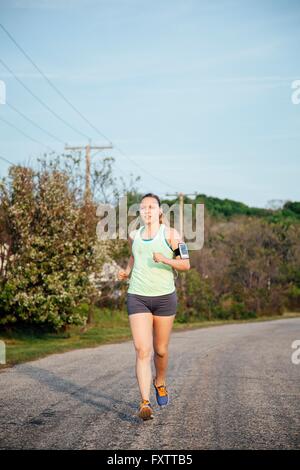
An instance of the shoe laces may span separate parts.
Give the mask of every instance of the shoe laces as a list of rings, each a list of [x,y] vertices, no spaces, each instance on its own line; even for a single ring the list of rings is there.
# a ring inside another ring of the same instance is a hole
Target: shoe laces
[[[168,394],[167,389],[166,391],[166,386],[164,383],[163,385],[157,386],[155,384],[155,386],[158,390],[159,395],[162,396],[167,396]]]
[[[150,402],[150,401],[145,399],[143,400],[142,401],[140,405],[140,407],[147,406],[151,407]]]

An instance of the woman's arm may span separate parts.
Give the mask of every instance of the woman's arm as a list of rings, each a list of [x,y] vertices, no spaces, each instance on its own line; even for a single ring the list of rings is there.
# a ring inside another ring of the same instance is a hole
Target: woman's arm
[[[125,270],[128,275],[129,275],[132,269],[134,263],[134,259],[133,255],[131,255],[128,262],[127,266]]]
[[[125,272],[129,275],[132,269],[134,262],[134,257],[132,253],[132,244],[133,240],[131,238],[129,234],[128,239],[128,241],[131,255],[130,256],[127,266],[125,270]]]
[[[133,241],[129,234],[128,238],[128,241],[130,249],[131,254],[126,268],[125,270],[121,269],[118,273],[118,279],[121,280],[127,280],[131,272],[134,262],[134,257],[132,253],[132,243]]]
[[[165,264],[169,265],[173,268],[179,271],[186,271],[190,269],[190,263],[189,259],[181,259],[179,254],[175,259],[171,259],[167,258],[160,253],[154,253],[154,260],[158,262],[162,262]],[[178,248],[179,242],[183,241],[180,236],[177,230],[173,228],[169,227],[170,232],[169,235],[172,249],[174,250]]]
[[[186,271],[190,269],[190,264],[189,259],[177,259],[177,256],[176,259],[175,259],[164,258],[164,260],[163,262],[168,265],[179,271]]]

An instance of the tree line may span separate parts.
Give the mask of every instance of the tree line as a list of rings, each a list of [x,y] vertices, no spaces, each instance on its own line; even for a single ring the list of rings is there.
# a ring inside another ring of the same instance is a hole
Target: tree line
[[[83,313],[77,307],[84,303],[117,309],[125,309],[126,284],[118,283],[114,276],[114,267],[125,266],[129,255],[128,243],[123,240],[98,241],[96,234],[96,227],[99,220],[96,216],[97,205],[100,201],[117,205],[118,198],[126,192],[128,205],[139,201],[141,195],[137,188],[138,178],[132,177],[131,181],[117,180],[113,175],[113,158],[104,159],[92,169],[92,199],[87,203],[84,197],[84,183],[80,166],[80,159],[69,155],[41,157],[35,168],[18,165],[10,167],[7,177],[0,180],[0,328],[34,325],[57,330],[73,324],[84,324],[92,321],[92,317]],[[203,202],[205,207],[205,230],[204,245],[201,250],[191,252],[191,270],[177,274],[176,284],[179,300],[177,320],[249,318],[265,315],[280,314],[287,310],[300,310],[300,202],[287,201],[277,209],[255,209],[235,201],[208,197],[198,193],[194,202]],[[103,275],[104,268],[110,267],[110,276]],[[161,200],[169,204],[176,201]],[[186,198],[185,202],[193,202]]]

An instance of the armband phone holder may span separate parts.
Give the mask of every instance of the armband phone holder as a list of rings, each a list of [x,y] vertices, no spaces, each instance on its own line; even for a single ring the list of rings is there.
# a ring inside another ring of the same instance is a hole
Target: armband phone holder
[[[177,249],[173,250],[175,256],[180,256],[181,259],[189,259],[189,255],[188,250],[186,243],[182,242],[179,242],[178,247]]]

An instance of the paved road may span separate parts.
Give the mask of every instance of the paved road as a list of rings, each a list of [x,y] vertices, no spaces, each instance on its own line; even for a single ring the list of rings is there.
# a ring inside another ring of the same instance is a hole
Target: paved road
[[[132,341],[58,354],[3,370],[0,374],[0,449],[7,449],[192,449],[300,449],[300,365],[291,363],[292,341],[300,338],[300,318],[254,323],[225,325],[209,328],[171,333],[170,352],[167,382],[170,394],[170,405],[161,410],[155,402],[153,386],[150,399],[154,404],[155,419],[144,422],[137,417],[137,408],[140,398],[134,370],[135,354]]]

